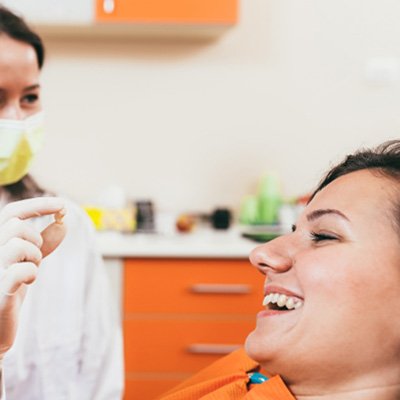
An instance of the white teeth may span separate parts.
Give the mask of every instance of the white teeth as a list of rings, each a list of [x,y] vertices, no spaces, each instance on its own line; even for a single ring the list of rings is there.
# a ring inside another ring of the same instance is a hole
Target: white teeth
[[[302,301],[298,301],[298,303],[297,301],[294,307],[296,309],[300,308],[303,304],[303,302]]]
[[[271,293],[267,295],[266,295],[263,300],[263,306],[267,306],[270,304],[277,304],[277,306],[281,307],[285,307],[289,310],[296,309],[300,308],[303,304],[303,301],[295,297],[289,296],[283,294],[275,293]]]
[[[283,307],[286,303],[287,299],[288,299],[286,295],[282,294],[283,295],[280,295],[277,301],[277,305],[281,307]]]
[[[265,306],[271,302],[271,299],[272,295],[270,294],[266,296],[265,297],[263,301],[262,305]]]
[[[291,297],[289,298],[288,299],[286,303],[286,306],[289,310],[294,308],[295,306],[295,302],[293,298]]]

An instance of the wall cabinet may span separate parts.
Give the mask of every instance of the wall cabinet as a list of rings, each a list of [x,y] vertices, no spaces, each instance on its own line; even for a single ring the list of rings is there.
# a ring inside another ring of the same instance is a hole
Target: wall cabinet
[[[247,259],[148,259],[127,259],[124,263],[123,294],[123,320],[126,378],[125,400],[149,400],[154,398],[220,357],[241,346],[249,332],[255,328],[255,314],[262,308],[261,304],[263,296],[263,278],[249,263]]]
[[[70,0],[66,1],[52,0],[3,0],[2,4],[17,12],[27,19],[27,21],[37,27],[40,32],[46,34],[60,34],[69,36],[121,35],[145,33],[171,34],[171,29],[175,27],[173,34],[188,35],[201,33],[207,36],[207,33],[218,34],[224,31],[226,27],[234,25],[237,21],[238,7],[237,0]]]
[[[96,20],[103,22],[118,22],[184,24],[234,24],[237,19],[237,0],[131,0],[127,1],[119,0],[96,0]]]

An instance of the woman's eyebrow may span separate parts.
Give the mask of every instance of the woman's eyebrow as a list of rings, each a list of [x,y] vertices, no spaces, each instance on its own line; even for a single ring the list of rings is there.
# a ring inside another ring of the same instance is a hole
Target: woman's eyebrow
[[[322,216],[329,215],[336,215],[350,222],[349,218],[344,214],[340,211],[335,209],[319,209],[313,211],[306,216],[307,220],[310,222],[322,217]]]

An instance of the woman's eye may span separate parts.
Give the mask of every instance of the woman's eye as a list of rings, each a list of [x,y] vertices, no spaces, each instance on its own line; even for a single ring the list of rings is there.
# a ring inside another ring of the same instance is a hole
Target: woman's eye
[[[328,234],[322,233],[311,232],[311,240],[315,242],[337,240],[337,237]]]

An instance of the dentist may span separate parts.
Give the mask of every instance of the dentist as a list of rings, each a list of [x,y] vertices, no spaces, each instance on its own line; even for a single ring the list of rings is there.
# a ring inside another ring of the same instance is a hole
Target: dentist
[[[64,206],[67,212],[64,222],[67,233],[57,251],[44,258],[37,250],[40,244],[39,236],[26,238],[32,245],[24,243],[34,252],[25,258],[16,258],[12,251],[6,258],[7,262],[2,266],[1,252],[8,250],[0,246],[0,265],[6,272],[0,279],[0,341],[4,379],[7,396],[14,400],[56,400],[60,399],[99,400],[116,400],[122,397],[123,374],[122,335],[113,313],[110,289],[104,265],[95,245],[92,225],[84,212],[72,202],[65,200]],[[44,48],[40,37],[29,28],[23,20],[4,7],[0,7],[0,206],[8,216],[11,207],[6,205],[17,200],[38,197],[37,202],[50,195],[38,185],[28,173],[32,163],[43,142],[43,117],[41,101],[40,71],[44,61]],[[23,225],[30,225],[33,230],[40,232],[54,220],[49,214],[55,211],[54,204],[48,209],[42,207],[36,211],[43,217],[25,221]],[[18,289],[21,282],[32,283],[24,296],[24,300],[21,306],[19,301],[22,290]],[[17,310],[19,314],[18,330],[14,340],[14,332]],[[9,266],[21,261],[23,265],[19,269]],[[36,268],[25,260],[41,267],[36,277]],[[5,243],[10,239],[4,227]],[[18,210],[12,217],[22,218]]]
[[[62,200],[54,197],[40,198],[23,200],[6,205],[0,212],[0,381],[0,399],[5,399],[4,386],[4,381],[2,377],[2,366],[3,358],[14,342],[17,330],[19,313],[25,297],[28,285],[32,284],[36,279],[41,260],[55,250],[64,238],[66,233],[62,219],[65,214],[64,204]],[[51,214],[55,214],[56,220],[41,232],[35,230],[27,221],[28,219]]]

